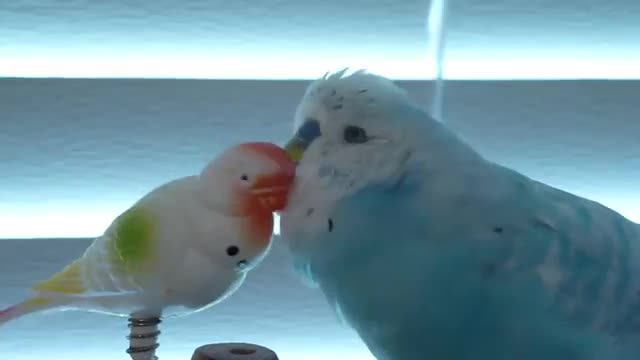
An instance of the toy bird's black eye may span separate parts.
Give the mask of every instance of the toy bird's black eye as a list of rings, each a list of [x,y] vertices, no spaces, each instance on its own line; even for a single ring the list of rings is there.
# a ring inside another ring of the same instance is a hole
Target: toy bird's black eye
[[[227,246],[226,253],[230,256],[234,256],[238,254],[239,252],[239,248],[236,246],[229,246],[228,248]]]
[[[246,181],[248,181],[248,175],[244,174],[242,175],[241,176],[241,180]]]
[[[363,128],[355,126],[347,126],[344,130],[344,140],[348,143],[357,144],[366,142],[368,139],[366,132]]]

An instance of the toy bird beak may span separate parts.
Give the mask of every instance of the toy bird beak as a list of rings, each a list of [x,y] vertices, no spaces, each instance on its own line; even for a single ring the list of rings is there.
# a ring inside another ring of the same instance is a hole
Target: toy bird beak
[[[272,212],[280,211],[286,207],[288,201],[288,197],[295,175],[295,171],[286,171],[284,170],[277,173],[257,177],[254,185],[252,188],[252,194],[258,201],[261,206]],[[295,168],[295,163],[291,162],[290,164]]]
[[[297,163],[302,159],[304,153],[308,147],[315,139],[321,135],[320,127],[317,120],[306,120],[297,131],[293,138],[285,145],[285,150],[290,159]]]
[[[287,153],[282,149],[274,145],[263,152],[268,157],[276,164],[276,167],[271,171],[256,176],[256,178],[251,188],[251,193],[263,207],[273,212],[281,210],[286,207],[289,193],[295,178],[296,168],[296,164],[289,158]]]

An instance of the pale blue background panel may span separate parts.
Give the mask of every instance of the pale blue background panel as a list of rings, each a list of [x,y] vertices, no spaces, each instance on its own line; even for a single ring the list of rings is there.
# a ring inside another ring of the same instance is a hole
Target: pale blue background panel
[[[282,144],[291,133],[294,108],[308,82],[172,80],[70,80],[0,79],[0,105],[2,120],[0,128],[0,238],[63,237],[86,237],[99,235],[116,215],[154,186],[173,178],[198,172],[203,164],[225,147],[241,141],[262,139]],[[637,140],[640,133],[640,113],[637,109],[640,81],[578,81],[574,82],[452,82],[446,86],[445,120],[487,157],[521,171],[532,177],[603,203],[640,222],[640,147]],[[427,103],[431,87],[428,83],[402,82],[417,100]]]
[[[301,0],[160,0],[65,1],[61,0],[8,0],[0,3],[0,75],[40,77],[168,77],[266,79],[295,79],[316,77],[321,72],[347,66],[365,66],[390,77],[409,79],[431,78],[434,73],[426,55],[428,43],[425,21],[429,0]],[[445,77],[459,79],[640,78],[640,20],[640,2],[633,0],[500,0],[451,0],[448,22]]]

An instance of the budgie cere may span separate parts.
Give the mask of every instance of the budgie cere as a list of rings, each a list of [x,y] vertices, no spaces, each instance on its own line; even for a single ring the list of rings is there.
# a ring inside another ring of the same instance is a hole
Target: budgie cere
[[[295,133],[285,148],[299,166],[287,208],[281,213],[281,236],[290,251],[293,264],[305,280],[318,287],[339,316],[355,330],[377,360],[640,360],[640,226],[601,204],[549,186],[484,158],[442,122],[436,121],[391,80],[363,71],[348,74],[343,71],[314,81],[305,92],[295,112]]]
[[[259,263],[269,248],[273,227],[273,212],[284,208],[295,173],[295,163],[290,160],[284,150],[271,143],[254,142],[240,144],[228,149],[207,165],[200,174],[171,181],[152,190],[114,220],[103,235],[94,240],[83,255],[49,279],[35,285],[33,296],[21,303],[0,312],[0,324],[36,311],[62,309],[79,309],[125,316],[150,317],[187,314],[204,309],[226,298],[241,285],[247,273]]]

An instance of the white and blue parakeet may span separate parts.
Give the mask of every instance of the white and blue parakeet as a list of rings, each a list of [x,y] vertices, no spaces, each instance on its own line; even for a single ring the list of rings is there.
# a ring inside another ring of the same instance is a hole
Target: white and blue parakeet
[[[295,135],[286,147],[291,157],[299,162],[296,178],[287,208],[281,214],[281,237],[290,251],[295,267],[313,284],[318,286],[339,315],[357,332],[378,360],[640,360],[640,226],[603,205],[548,186],[482,157],[442,123],[434,120],[390,80],[360,70],[350,75],[343,71],[312,82],[295,112]]]

